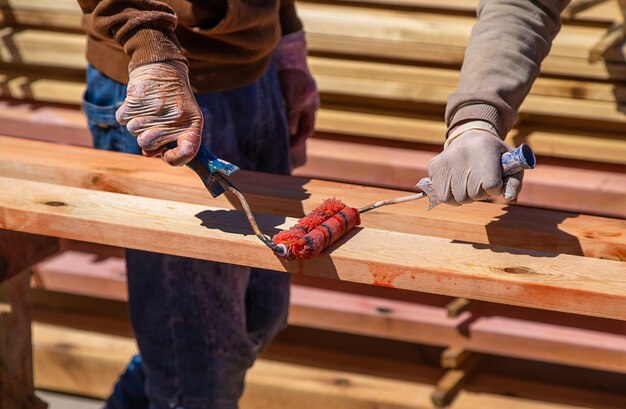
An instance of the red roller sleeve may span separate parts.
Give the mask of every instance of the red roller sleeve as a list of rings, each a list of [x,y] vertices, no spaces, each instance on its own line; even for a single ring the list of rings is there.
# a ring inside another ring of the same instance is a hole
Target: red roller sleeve
[[[279,233],[273,237],[273,242],[276,244],[284,244],[287,248],[290,255],[291,253],[292,246],[300,239],[330,218],[347,206],[344,203],[336,199],[327,199],[319,206],[307,215],[298,221],[298,223],[290,229]]]
[[[328,199],[323,203],[303,218],[293,227],[289,230],[281,232],[273,237],[274,244],[284,244],[287,248],[290,255],[300,259],[308,259],[314,257],[350,230],[360,223],[360,217],[357,209],[348,207],[342,202],[336,199]]]
[[[357,225],[360,224],[360,217],[357,209],[349,207],[345,207],[329,219],[296,241],[291,248],[291,252],[297,259],[309,259],[318,255],[326,248],[332,244]]]

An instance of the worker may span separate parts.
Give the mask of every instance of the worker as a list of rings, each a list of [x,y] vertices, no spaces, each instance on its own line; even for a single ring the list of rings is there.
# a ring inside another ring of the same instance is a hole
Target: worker
[[[78,0],[83,12],[83,26],[87,34],[87,88],[83,99],[95,148],[152,156],[160,155],[170,165],[183,165],[194,157],[201,143],[221,158],[248,170],[286,175],[290,173],[290,153],[298,153],[312,131],[319,100],[315,83],[307,67],[305,36],[292,0],[123,0]],[[235,409],[243,388],[244,376],[259,352],[285,324],[289,297],[289,274],[133,250],[126,250],[130,317],[140,351],[121,376],[106,404],[108,409],[178,408],[191,409]],[[174,142],[173,150],[163,145]]]
[[[289,149],[299,146],[311,134],[319,99],[306,63],[306,42],[292,1],[251,0],[212,0],[205,3],[182,0],[79,0],[85,15],[83,24],[88,34],[88,72],[84,106],[97,148],[159,156],[171,165],[183,165],[195,155],[201,142],[222,158],[250,170],[289,174]],[[288,302],[289,275],[139,251],[127,250],[130,317],[141,354],[132,360],[107,403],[107,409],[132,408],[236,409],[246,371],[260,351],[284,324]],[[481,0],[478,9],[478,21],[471,35],[457,90],[449,99],[446,114],[448,130],[443,152],[430,161],[428,169],[437,197],[453,206],[502,194],[509,201],[515,200],[521,188],[523,173],[501,179],[500,156],[511,148],[501,140],[511,128],[518,109],[539,71],[540,64],[560,27],[559,14],[568,1],[546,0]],[[171,142],[178,144],[173,149],[164,146]]]

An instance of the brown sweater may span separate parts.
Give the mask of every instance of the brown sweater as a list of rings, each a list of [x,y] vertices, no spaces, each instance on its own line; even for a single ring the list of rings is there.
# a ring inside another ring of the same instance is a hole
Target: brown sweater
[[[560,13],[570,0],[480,0],[477,12],[478,20],[473,29],[468,47],[466,51],[459,83],[455,92],[449,97],[445,117],[449,129],[471,120],[483,120],[491,123],[503,138],[511,129],[519,108],[539,73],[540,65],[550,49],[553,40],[561,26]]]
[[[261,76],[268,66],[271,52],[281,36],[300,30],[302,25],[295,12],[294,0],[78,0],[84,14],[83,25],[87,34],[87,61],[112,79],[124,83],[128,83],[128,71],[139,65],[168,60],[188,61],[190,68],[190,82],[197,92],[219,91],[243,86],[253,82]]]

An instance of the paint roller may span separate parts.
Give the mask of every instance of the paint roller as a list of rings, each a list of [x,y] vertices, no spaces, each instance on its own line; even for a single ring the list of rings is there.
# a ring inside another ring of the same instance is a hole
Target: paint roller
[[[328,199],[306,216],[299,220],[297,224],[290,229],[279,233],[273,237],[273,242],[287,257],[301,259],[310,259],[318,255],[325,249],[334,243],[352,229],[360,224],[360,215],[367,212],[384,206],[417,200],[425,197],[429,197],[429,210],[441,203],[436,197],[429,179],[424,177],[416,186],[422,191],[419,193],[383,201],[376,202],[358,209],[348,206],[336,199]],[[536,164],[535,156],[528,144],[523,144],[513,151],[503,154],[501,160],[503,177],[512,175],[524,169],[533,169]]]

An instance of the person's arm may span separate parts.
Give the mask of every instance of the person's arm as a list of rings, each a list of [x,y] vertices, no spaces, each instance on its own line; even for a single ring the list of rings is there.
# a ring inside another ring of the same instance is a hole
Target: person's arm
[[[113,39],[122,46],[131,59],[129,70],[150,63],[172,60],[186,62],[174,33],[177,21],[174,11],[167,5],[161,1],[147,0],[77,0],[84,14],[84,23],[92,27],[97,34],[105,38]]]
[[[100,36],[114,40],[119,43],[130,57],[128,90],[124,103],[115,114],[119,123],[126,126],[129,132],[137,137],[137,142],[147,156],[162,154],[163,160],[172,165],[182,165],[193,159],[199,149],[202,134],[203,118],[189,83],[187,62],[174,33],[177,21],[174,11],[163,2],[151,0],[78,0],[85,16],[84,21]],[[177,146],[171,150],[164,147],[171,142],[176,142]]]
[[[461,71],[461,76],[456,91],[449,97],[446,112],[446,122],[450,129],[467,120],[483,120],[492,124],[503,138],[511,129],[519,108],[539,73],[541,63],[548,53],[554,38],[560,29],[561,25],[560,13],[569,2],[561,0],[481,0],[477,12],[478,20],[473,29]]]
[[[501,194],[509,201],[515,200],[521,188],[523,172],[502,180],[500,161],[500,155],[512,149],[502,141],[512,126],[519,108],[539,73],[541,63],[549,51],[553,40],[561,26],[560,13],[569,1],[561,0],[480,0],[477,12],[478,20],[472,31],[456,91],[449,97],[445,117],[448,128],[444,150],[429,163],[428,169],[437,197],[448,204],[457,205]]]
[[[280,79],[283,97],[286,107],[292,156],[292,166],[296,167],[304,164],[304,144],[307,138],[313,134],[316,113],[320,106],[320,102],[316,84],[309,70],[307,62],[307,45],[302,24],[297,15],[294,0],[281,0],[279,13],[282,36],[274,52],[274,58]]]

